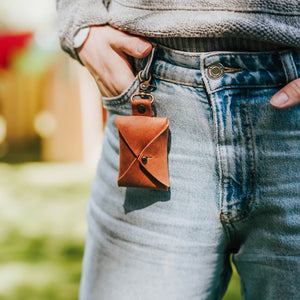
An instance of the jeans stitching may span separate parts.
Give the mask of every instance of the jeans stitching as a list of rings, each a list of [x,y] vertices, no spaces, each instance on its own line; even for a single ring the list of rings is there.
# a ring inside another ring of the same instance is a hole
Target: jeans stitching
[[[280,57],[283,67],[286,76],[287,82],[287,83],[291,81],[296,79],[298,77],[298,73],[295,64],[294,56],[293,58],[292,52],[286,52],[284,53],[280,53]],[[287,63],[286,59],[290,60]]]
[[[290,53],[290,58],[292,63],[291,64],[292,70],[293,68],[294,78],[292,79],[297,79],[298,77],[298,72],[296,67],[294,58],[291,52]]]
[[[222,85],[222,86],[215,89],[210,89],[211,92],[217,92],[226,89],[233,89],[238,88],[236,89],[251,88],[276,88],[281,86],[285,86],[287,84],[285,83],[277,83],[279,84],[269,85],[244,85],[246,86],[240,85]]]
[[[251,211],[253,206],[253,204],[256,194],[256,184],[257,180],[256,167],[255,150],[254,143],[253,132],[249,116],[249,91],[247,91],[246,100],[246,115],[247,121],[249,125],[249,131],[250,135],[251,147],[249,147],[248,142],[247,140],[246,145],[247,156],[248,172],[248,182],[249,190],[247,194],[247,198],[245,207],[240,213],[235,216],[230,218],[226,218],[221,213],[221,220],[225,222],[232,221],[239,221],[247,217]],[[243,121],[243,117],[242,120],[242,125],[245,130],[245,124]],[[253,157],[251,158],[250,153],[252,152]],[[242,102],[239,104],[242,105]],[[252,159],[252,163],[250,163],[251,161]],[[246,130],[243,131],[246,132]]]
[[[219,129],[219,123],[218,114],[214,97],[211,95],[210,99],[211,99],[210,103],[211,103],[214,128],[215,143],[216,147],[217,168],[219,180],[220,192],[219,197],[220,211],[222,210],[224,193],[223,174],[223,172],[220,148]]]
[[[153,77],[172,83],[175,83],[185,85],[197,87],[204,87],[204,84],[198,84],[188,83],[176,80],[171,79],[155,74],[153,74]]]
[[[129,88],[127,92],[123,95],[119,98],[109,100],[109,98],[105,99],[103,99],[102,98],[104,107],[115,107],[123,105],[127,103],[129,99],[131,94],[135,92],[137,90],[138,86],[137,80],[135,79],[131,86]],[[118,97],[117,95],[116,97]]]
[[[280,57],[282,64],[283,68],[286,78],[287,82],[290,82],[291,80],[290,70],[289,69],[287,65],[286,66],[286,62],[285,55],[287,55],[287,53],[282,54],[281,52]]]

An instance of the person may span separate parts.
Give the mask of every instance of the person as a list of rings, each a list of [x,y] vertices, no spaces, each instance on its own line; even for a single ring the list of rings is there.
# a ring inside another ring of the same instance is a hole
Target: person
[[[300,166],[299,154],[300,118],[300,2],[296,0],[211,1],[123,0],[102,1],[92,0],[57,0],[58,28],[62,48],[88,68],[97,83],[102,95],[102,102],[107,111],[107,120],[101,158],[93,185],[87,213],[88,229],[80,290],[80,300],[148,300],[167,300],[222,299],[231,276],[230,255],[241,278],[241,288],[244,299],[298,299],[300,284],[299,232]],[[131,115],[130,96],[139,90],[137,72],[146,69],[146,77],[151,79],[154,115],[168,117],[170,124],[170,134],[168,158],[170,178],[169,191],[121,187],[117,185],[119,157],[118,130],[114,122],[117,115]]]

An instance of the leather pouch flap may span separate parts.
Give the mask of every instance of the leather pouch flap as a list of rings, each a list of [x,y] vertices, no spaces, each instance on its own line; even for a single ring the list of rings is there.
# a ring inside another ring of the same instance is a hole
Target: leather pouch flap
[[[128,182],[132,183],[133,186],[138,185],[147,187],[152,182],[153,188],[157,188],[167,190],[169,186],[169,179],[167,159],[168,130],[169,126],[169,122],[167,118],[156,117],[132,116],[116,116],[116,123],[120,136],[120,162],[118,183],[122,186],[129,186]]]

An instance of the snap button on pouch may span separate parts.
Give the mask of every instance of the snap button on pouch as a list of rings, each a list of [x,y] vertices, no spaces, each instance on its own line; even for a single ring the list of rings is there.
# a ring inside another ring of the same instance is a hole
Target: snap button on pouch
[[[146,106],[143,104],[139,104],[138,106],[137,104],[137,109],[140,114],[141,114],[145,113],[146,109]]]
[[[143,156],[141,160],[142,160],[142,162],[144,165],[147,164],[148,158],[145,156]]]
[[[222,77],[224,73],[224,66],[220,63],[215,63],[209,66],[208,66],[207,70],[207,74],[210,79],[218,79]]]

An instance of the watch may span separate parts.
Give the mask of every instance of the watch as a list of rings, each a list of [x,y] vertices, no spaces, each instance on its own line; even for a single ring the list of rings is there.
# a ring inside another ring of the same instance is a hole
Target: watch
[[[88,37],[90,31],[90,27],[86,27],[82,28],[78,31],[77,32],[74,37],[74,48],[78,48],[82,46],[85,42]]]

